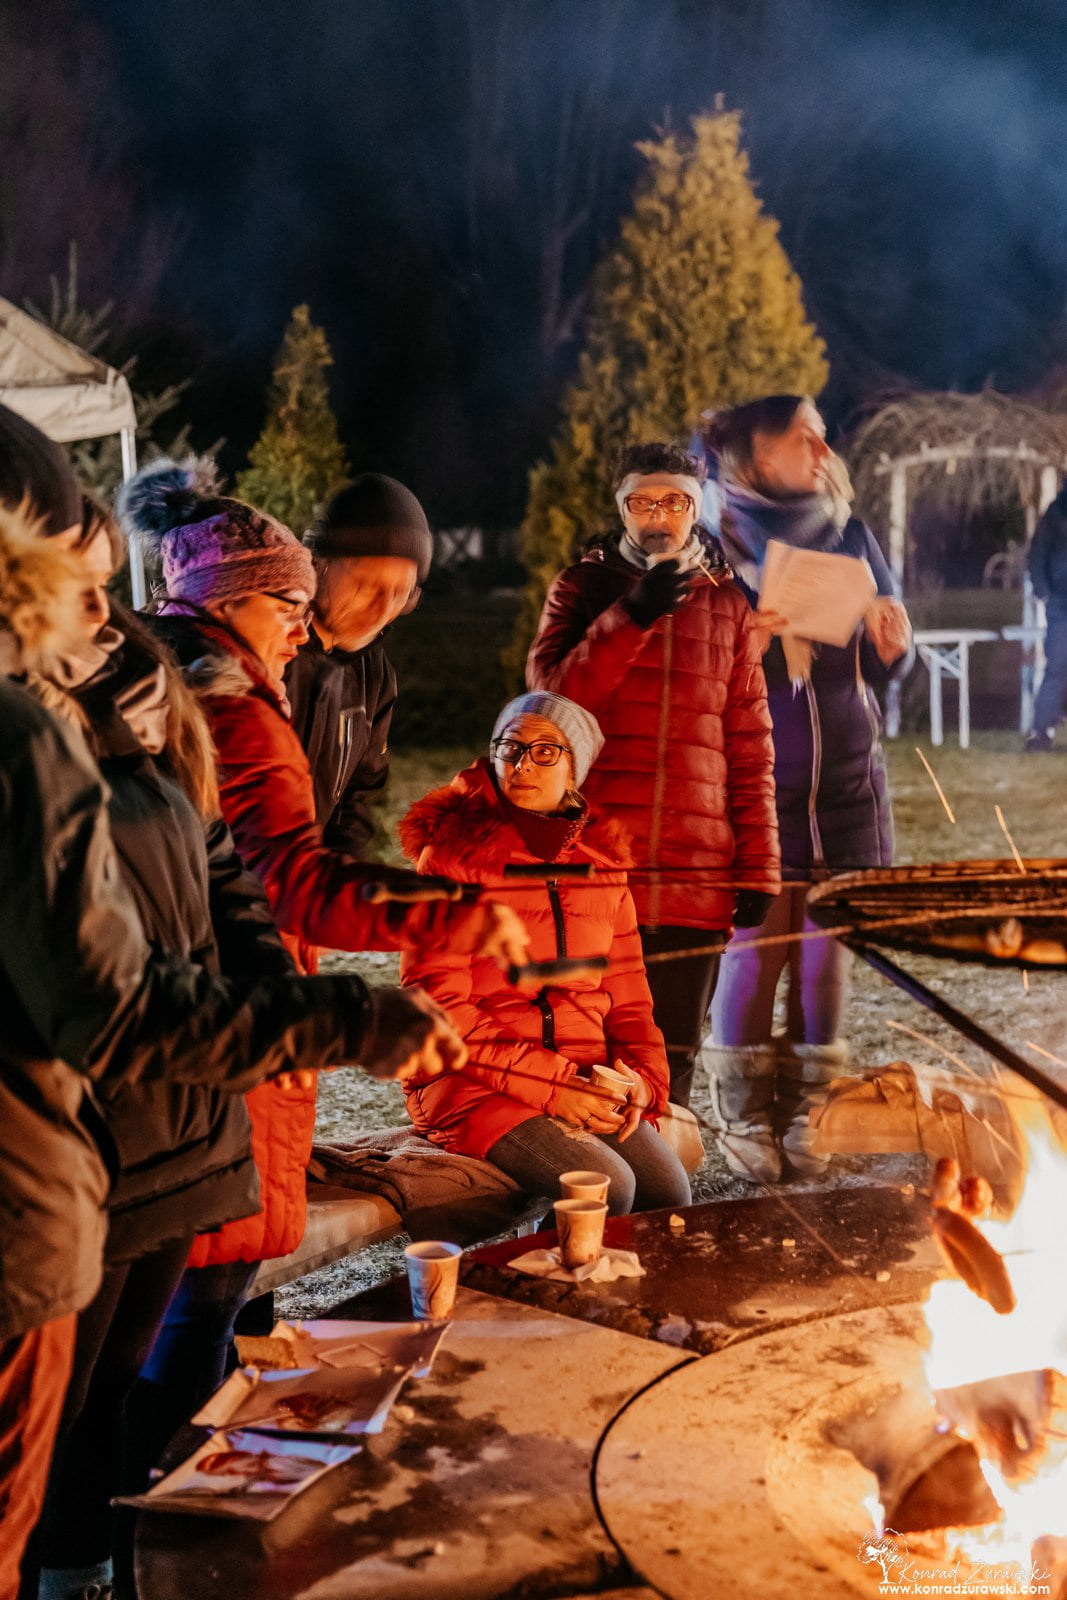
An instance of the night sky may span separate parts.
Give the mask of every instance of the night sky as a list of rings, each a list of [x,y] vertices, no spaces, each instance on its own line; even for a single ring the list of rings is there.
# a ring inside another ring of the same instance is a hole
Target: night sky
[[[306,299],[334,345],[334,402],[354,467],[377,466],[406,478],[442,520],[506,520],[521,511],[525,472],[546,442],[576,349],[569,312],[614,229],[639,170],[633,140],[711,106],[717,93],[742,110],[754,171],[829,347],[833,376],[824,404],[838,423],[875,394],[897,386],[1033,388],[1067,361],[1067,66],[1062,3],[859,0],[304,0],[7,0],[0,53],[0,293],[43,300],[71,237],[79,241],[86,301],[112,300],[116,352],[140,351],[145,378],[193,377],[186,404],[198,446],[226,435],[225,463],[237,467],[260,424],[272,356],[293,303]],[[567,233],[560,259],[547,246]]]

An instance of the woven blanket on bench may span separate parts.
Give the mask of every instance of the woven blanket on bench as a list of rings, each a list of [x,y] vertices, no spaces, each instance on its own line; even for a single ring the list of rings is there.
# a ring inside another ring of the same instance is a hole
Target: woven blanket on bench
[[[410,1129],[400,1128],[362,1136],[349,1142],[314,1144],[308,1175],[327,1184],[383,1195],[401,1213],[405,1229],[413,1239],[443,1238],[462,1244],[477,1242],[545,1212],[547,1201],[524,1193],[514,1181],[488,1162],[445,1152]]]

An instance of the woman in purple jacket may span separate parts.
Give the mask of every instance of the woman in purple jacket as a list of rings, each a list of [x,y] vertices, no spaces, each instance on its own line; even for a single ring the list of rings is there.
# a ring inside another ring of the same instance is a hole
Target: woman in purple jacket
[[[894,832],[875,689],[907,671],[911,663],[910,626],[878,544],[865,524],[849,514],[850,490],[844,468],[826,445],[824,420],[805,396],[767,396],[710,419],[704,445],[718,456],[723,510],[722,547],[755,608],[768,540],[867,560],[879,595],[844,648],[781,637],[782,617],[757,610],[764,637],[764,663],[773,728],[776,794],[784,886],[762,925],[736,932],[724,957],[712,1011],[714,1045],[707,1053],[714,1109],[727,1162],[737,1174],[766,1182],[781,1178],[784,1156],[794,1175],[814,1176],[826,1163],[809,1148],[808,1111],[848,1059],[848,1045],[838,1034],[848,994],[849,952],[830,937],[766,943],[774,935],[815,932],[804,911],[809,888],[832,872],[890,864]],[[790,975],[785,1035],[772,1034],[776,989],[783,971]]]

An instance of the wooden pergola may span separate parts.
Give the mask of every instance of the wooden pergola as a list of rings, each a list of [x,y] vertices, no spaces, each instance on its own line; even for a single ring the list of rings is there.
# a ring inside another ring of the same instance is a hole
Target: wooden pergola
[[[920,500],[969,516],[983,509],[1018,502],[1023,511],[1028,544],[1040,516],[1055,497],[1067,465],[1067,414],[1052,412],[1010,396],[986,390],[980,394],[920,393],[889,401],[867,418],[849,439],[845,452],[854,478],[858,511],[887,532],[889,562],[898,591],[904,595],[907,570],[909,509]],[[1026,575],[1023,582],[1022,624],[1009,632],[1024,645],[1021,722],[1028,726],[1034,678],[1042,663],[1043,610]],[[959,678],[961,687],[961,714],[966,718],[967,640],[954,650],[943,640],[923,654],[932,670]],[[889,733],[899,731],[899,705],[895,694],[888,708]]]

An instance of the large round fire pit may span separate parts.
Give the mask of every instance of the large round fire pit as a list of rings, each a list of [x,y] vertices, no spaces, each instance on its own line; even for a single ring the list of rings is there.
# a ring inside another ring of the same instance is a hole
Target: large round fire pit
[[[637,1572],[672,1600],[705,1600],[722,1594],[753,1600],[846,1600],[857,1595],[1016,1592],[996,1585],[1018,1581],[1018,1568],[981,1567],[952,1553],[938,1524],[980,1524],[996,1513],[970,1449],[940,1430],[921,1370],[926,1331],[919,1305],[899,1305],[828,1317],[748,1340],[666,1374],[619,1415],[601,1445],[596,1472],[597,1499],[607,1527]],[[886,1532],[874,1534],[881,1505],[886,1506]],[[898,1512],[908,1531],[894,1527]]]

